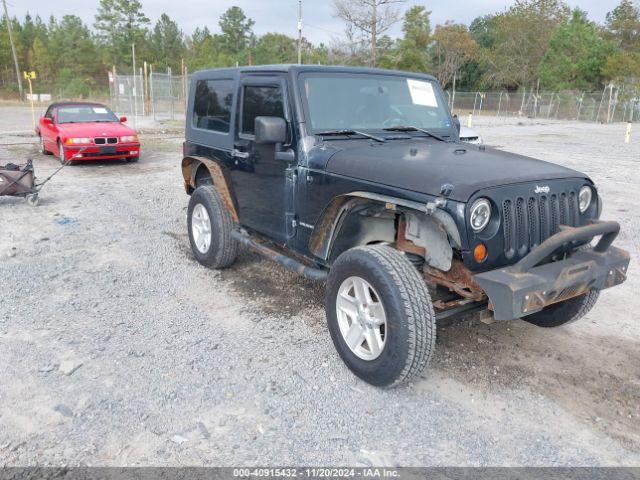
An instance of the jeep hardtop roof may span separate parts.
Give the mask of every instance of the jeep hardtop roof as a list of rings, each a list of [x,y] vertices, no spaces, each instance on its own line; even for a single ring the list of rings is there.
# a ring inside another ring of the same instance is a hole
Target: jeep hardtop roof
[[[283,64],[276,64],[274,65],[244,66],[202,70],[194,72],[193,76],[198,79],[205,79],[209,76],[213,75],[218,76],[223,73],[267,73],[271,72],[278,73],[290,73],[319,72],[342,73],[367,74],[377,74],[418,77],[428,79],[433,81],[437,81],[435,77],[431,75],[413,72],[364,67],[313,65]]]

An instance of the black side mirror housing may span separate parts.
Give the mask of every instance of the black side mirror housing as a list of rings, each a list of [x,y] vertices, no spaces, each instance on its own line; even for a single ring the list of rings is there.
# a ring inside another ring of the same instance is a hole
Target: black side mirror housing
[[[259,144],[281,144],[286,142],[287,136],[287,125],[285,120],[281,117],[267,116],[259,116],[255,118],[254,126],[255,138],[255,142]]]
[[[461,124],[458,115],[456,114],[457,115],[453,115],[453,122],[457,132],[459,135],[461,128]]]

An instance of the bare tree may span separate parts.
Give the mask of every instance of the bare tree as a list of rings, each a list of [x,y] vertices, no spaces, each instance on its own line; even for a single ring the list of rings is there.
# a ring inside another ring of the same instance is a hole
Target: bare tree
[[[371,55],[370,64],[375,67],[377,60],[377,38],[385,32],[400,19],[400,14],[396,6],[406,0],[334,0],[335,15],[346,22],[351,31],[355,30],[361,33],[362,40],[368,44],[370,48]]]
[[[447,21],[444,25],[437,25],[433,37],[436,68],[436,76],[444,88],[452,80],[455,73],[467,62],[475,55],[477,45],[466,25],[460,24],[456,24]]]

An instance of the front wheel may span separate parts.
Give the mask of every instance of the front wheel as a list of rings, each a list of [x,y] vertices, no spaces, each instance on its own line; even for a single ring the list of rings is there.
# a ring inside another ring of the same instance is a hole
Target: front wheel
[[[67,161],[66,154],[63,143],[60,141],[58,141],[58,155],[60,163],[63,164]]]
[[[577,321],[587,314],[595,305],[599,297],[599,291],[593,289],[582,295],[560,302],[551,305],[536,313],[523,317],[523,320],[540,327],[549,328],[561,326]]]
[[[427,288],[418,271],[401,252],[386,246],[369,246],[350,249],[339,256],[329,272],[325,304],[329,330],[334,344],[342,360],[357,376],[376,386],[393,386],[410,380],[420,373],[429,362],[435,347],[436,331],[435,315]]]
[[[238,250],[238,243],[230,236],[233,229],[233,221],[218,192],[213,185],[205,185],[195,189],[190,198],[187,215],[188,231],[192,251],[198,262],[210,268],[219,269],[228,267],[235,261]]]

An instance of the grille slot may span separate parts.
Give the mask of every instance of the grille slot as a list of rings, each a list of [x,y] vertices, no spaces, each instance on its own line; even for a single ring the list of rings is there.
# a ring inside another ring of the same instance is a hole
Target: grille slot
[[[97,145],[102,145],[109,144],[113,145],[118,143],[118,138],[116,137],[95,137],[93,142]]]
[[[505,199],[502,204],[502,214],[504,242],[504,254],[507,259],[511,259],[517,254],[521,257],[525,255],[533,248],[559,231],[561,225],[578,226],[579,217],[577,203],[577,194],[573,191],[549,195],[533,196],[526,198],[518,197],[514,199]]]

